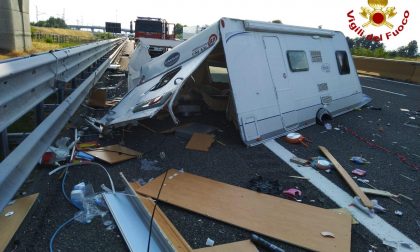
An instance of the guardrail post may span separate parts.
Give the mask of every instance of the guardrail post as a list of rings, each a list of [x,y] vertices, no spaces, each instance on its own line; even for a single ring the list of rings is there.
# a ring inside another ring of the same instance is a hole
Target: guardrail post
[[[57,100],[58,98],[57,104],[60,104],[64,99],[64,83],[63,83],[59,81],[58,80],[56,84],[57,86]]]
[[[42,102],[38,104],[35,109],[36,125],[39,125],[42,121],[44,118],[44,102]]]
[[[3,157],[4,159],[7,155],[8,156],[10,149],[9,151],[9,147],[8,136],[7,129],[4,130],[4,131],[0,133],[1,135],[1,151],[0,153]]]

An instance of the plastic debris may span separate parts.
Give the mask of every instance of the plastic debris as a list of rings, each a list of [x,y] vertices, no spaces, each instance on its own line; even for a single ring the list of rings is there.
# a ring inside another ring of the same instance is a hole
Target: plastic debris
[[[369,183],[370,181],[367,179],[363,179],[359,178],[356,180],[365,184]]]
[[[311,165],[312,167],[320,170],[325,170],[323,171],[329,170],[334,167],[333,166],[332,163],[325,158],[320,156],[319,157],[315,157],[311,158]]]
[[[409,109],[401,108],[400,107],[400,111],[405,112],[410,112],[410,110]]]
[[[267,194],[278,196],[280,193],[280,186],[277,180],[268,180],[258,175],[257,177],[250,180],[248,184],[248,188],[254,191]]]
[[[402,216],[403,214],[403,212],[399,210],[395,210],[394,213],[394,214],[398,216]]]
[[[165,152],[160,152],[160,154],[159,155],[162,160],[166,158],[166,156]]]
[[[213,242],[215,241],[209,238],[207,238],[206,242],[206,246],[210,246],[210,247],[214,245],[215,242]]]
[[[157,165],[158,163],[158,161],[157,160],[153,160],[151,161],[146,159],[142,159],[141,162],[141,170],[150,171],[159,171],[163,169]]]
[[[302,201],[301,196],[302,198],[302,193],[299,189],[293,188],[289,188],[291,189],[285,190],[283,191],[283,195],[290,199],[294,199],[296,201],[300,202]]]
[[[355,169],[352,171],[352,175],[353,174],[360,176],[364,176],[367,172],[365,170],[359,169]]]
[[[96,158],[94,157],[93,156],[86,153],[82,151],[77,151],[75,155],[75,158],[81,160],[93,161]]]
[[[350,158],[350,162],[351,161],[357,164],[369,164],[370,162],[364,158],[359,156],[354,156]]]
[[[380,212],[384,212],[382,213],[386,212],[386,209],[380,205],[379,205],[378,201],[374,199],[375,200],[371,200],[371,201],[373,204],[373,209]]]
[[[324,126],[326,130],[331,130],[332,129],[332,125],[329,123],[325,123]]]
[[[391,241],[384,239],[383,242],[384,245],[391,247],[397,250],[401,247],[403,247],[411,249],[413,248],[413,245],[414,244],[401,241]]]
[[[322,232],[321,231],[321,235],[325,237],[331,238],[335,238],[335,235],[333,233],[326,231]]]
[[[8,212],[3,216],[8,217],[14,215],[14,211],[10,211]]]
[[[75,220],[81,223],[90,223],[94,217],[99,216],[103,217],[107,212],[99,209],[106,206],[104,202],[101,194],[94,194],[93,188],[91,184],[86,184],[83,182],[74,186],[70,196],[71,200],[76,207],[81,210],[75,214]]]
[[[373,218],[374,214],[374,210],[372,208],[372,210],[364,206],[360,199],[360,197],[356,196],[353,198],[353,202],[352,204],[360,210],[366,214],[370,217]]]

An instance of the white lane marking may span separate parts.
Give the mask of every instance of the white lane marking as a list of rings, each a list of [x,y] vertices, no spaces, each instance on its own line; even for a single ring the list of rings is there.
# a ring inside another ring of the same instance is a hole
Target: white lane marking
[[[383,92],[392,94],[400,96],[407,97],[407,95],[393,92],[386,90],[375,88],[367,86],[362,85],[362,87],[375,90]]]
[[[311,168],[300,166],[291,162],[290,159],[296,156],[274,140],[269,140],[263,144],[302,176],[308,178],[311,183],[339,206],[342,208],[346,208],[353,216],[355,218],[373,234],[381,240],[406,242],[413,245],[413,249],[405,248],[401,246],[395,251],[401,252],[420,251],[420,247],[416,243],[378,216],[370,217],[356,208],[349,205],[354,201],[352,197],[317,171]]]
[[[401,84],[417,87],[420,87],[420,84],[415,84],[409,83],[398,81],[392,80],[381,78],[371,76],[363,75],[358,75],[363,78],[374,79],[381,80],[385,81],[390,82]]]

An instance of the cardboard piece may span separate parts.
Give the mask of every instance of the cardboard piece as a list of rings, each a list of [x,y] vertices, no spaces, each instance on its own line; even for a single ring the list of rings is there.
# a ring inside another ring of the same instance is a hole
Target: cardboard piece
[[[116,105],[116,104],[122,99],[118,98],[111,100],[107,100],[107,89],[105,88],[99,88],[92,90],[89,97],[88,98],[87,102],[88,106],[100,108],[108,108]]]
[[[110,164],[114,164],[141,156],[141,153],[120,145],[109,145],[111,146],[101,147],[94,150],[88,151],[85,152],[97,158]]]
[[[351,235],[351,216],[344,214],[340,214],[329,210],[303,204],[256,192],[239,187],[230,185],[172,169],[168,173],[159,200],[214,219],[260,234],[305,248],[316,251],[350,251]],[[135,188],[137,193],[156,198],[164,176],[161,175],[144,186]],[[334,239],[322,237],[320,233],[326,231],[336,234]]]
[[[373,204],[363,191],[360,188],[352,178],[342,166],[338,162],[326,148],[322,146],[318,146],[321,151],[329,160],[334,166],[341,176],[346,182],[357,196],[359,196],[363,205],[369,208],[373,208]]]
[[[207,152],[212,144],[215,140],[213,135],[206,134],[200,133],[194,133],[189,141],[186,146],[186,149],[193,150],[202,151]]]
[[[39,195],[38,193],[31,195],[21,198],[17,199],[13,204],[6,206],[0,214],[0,251],[4,251],[23,221]],[[13,212],[15,213],[7,217],[4,215],[9,212]]]
[[[387,191],[375,189],[360,187],[361,190],[366,194],[370,194],[380,196],[389,197],[393,197],[395,198],[399,196],[394,194],[393,194]]]
[[[245,240],[243,241],[236,242],[225,244],[219,245],[211,247],[207,247],[193,250],[195,252],[232,252],[236,251],[241,252],[258,252],[258,250],[254,244],[249,240]]]

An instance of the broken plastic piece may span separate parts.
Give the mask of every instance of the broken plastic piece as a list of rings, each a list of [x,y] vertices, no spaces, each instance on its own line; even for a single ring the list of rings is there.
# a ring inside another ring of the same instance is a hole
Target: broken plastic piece
[[[330,130],[332,129],[332,125],[329,123],[325,123],[324,125],[325,129]]]
[[[402,216],[403,214],[403,212],[399,210],[395,210],[394,213],[394,214],[398,216]]]
[[[146,159],[142,159],[141,162],[141,170],[148,171],[159,171],[163,168],[161,168],[158,166],[158,162],[157,160],[153,160],[151,161]]]
[[[364,158],[359,156],[354,156],[350,158],[351,161],[357,164],[369,164],[370,162]]]
[[[321,231],[321,235],[325,237],[334,238],[335,238],[335,235],[333,233],[326,231],[322,232]]]
[[[320,170],[330,170],[333,166],[331,162],[327,160],[323,157],[320,156],[318,157],[311,158],[311,166]]]
[[[10,211],[8,212],[3,216],[8,217],[14,215],[14,211]]]
[[[353,174],[360,176],[364,176],[366,173],[366,171],[361,169],[355,169],[352,171],[352,175]]]
[[[252,234],[251,237],[251,241],[257,245],[259,245],[263,247],[268,249],[268,251],[277,252],[285,252],[284,250],[273,244],[260,237],[255,234]]]
[[[215,242],[213,242],[215,241],[209,238],[207,238],[206,242],[206,246],[213,246]]]
[[[301,200],[302,194],[303,193],[299,190],[295,188],[291,188],[287,190],[285,190],[283,191],[283,195],[287,197],[288,198],[293,199],[299,202],[303,200]]]
[[[374,216],[374,212],[373,208],[372,210],[364,206],[360,199],[360,197],[356,196],[355,196],[353,200],[353,205],[363,212],[367,214],[368,216],[372,218]]]
[[[379,204],[377,200],[371,200],[371,201],[373,204],[373,209],[380,212],[386,212],[386,209],[380,205]]]

